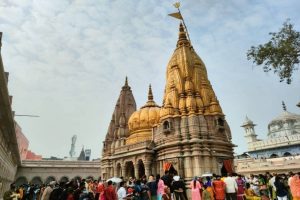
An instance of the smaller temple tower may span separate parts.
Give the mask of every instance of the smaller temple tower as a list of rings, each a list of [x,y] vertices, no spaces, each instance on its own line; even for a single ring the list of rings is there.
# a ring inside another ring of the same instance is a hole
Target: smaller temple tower
[[[255,126],[257,125],[255,124],[254,124],[252,120],[250,120],[246,115],[245,121],[241,127],[243,127],[245,130],[245,137],[247,141],[248,145],[250,145],[248,144],[254,142],[258,141],[257,136],[255,133],[254,125]]]

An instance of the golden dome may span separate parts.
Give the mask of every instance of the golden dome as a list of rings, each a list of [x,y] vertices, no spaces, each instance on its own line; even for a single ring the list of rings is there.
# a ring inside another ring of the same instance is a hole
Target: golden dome
[[[176,48],[167,66],[165,92],[163,100],[162,110],[160,114],[161,120],[167,116],[174,115],[188,115],[197,114],[218,115],[223,115],[222,110],[216,97],[207,75],[207,73],[205,65],[193,48],[189,39],[187,38],[184,26],[180,23],[179,32],[179,38],[177,42]]]
[[[159,122],[160,115],[160,107],[154,102],[153,97],[151,86],[151,85],[149,85],[148,99],[147,103],[138,110],[133,113],[130,117],[128,121],[129,132],[130,136],[126,139],[126,144],[133,144],[139,142],[141,142],[152,139],[152,127]]]

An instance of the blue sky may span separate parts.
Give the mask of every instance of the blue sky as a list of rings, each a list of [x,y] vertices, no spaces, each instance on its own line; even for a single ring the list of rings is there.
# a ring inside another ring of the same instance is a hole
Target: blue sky
[[[146,102],[148,84],[152,84],[155,101],[161,105],[165,81],[166,66],[175,47],[178,35],[178,21],[167,16],[168,13],[175,12],[174,1],[134,0],[130,1],[112,0],[92,0],[88,1],[74,0],[31,1],[4,0],[0,1],[0,29],[3,33],[2,55],[6,71],[10,72],[9,87],[13,100],[13,108],[17,114],[38,114],[40,118],[15,117],[30,142],[30,149],[46,157],[52,156],[67,157],[71,146],[71,136],[77,134],[76,152],[78,156],[82,147],[91,148],[93,158],[100,157],[102,145],[115,104],[126,75],[127,75],[139,108]],[[299,12],[300,4],[299,0],[262,0],[228,0],[224,1],[210,0],[181,1],[181,7],[190,35],[193,46],[206,65],[209,78],[222,107],[232,131],[233,141],[238,147],[235,152],[241,153],[247,150],[243,129],[240,127],[246,115],[257,124],[256,131],[260,138],[266,138],[267,126],[270,121],[282,112],[281,100],[285,101],[289,112],[300,113],[300,109],[295,106],[300,100],[300,80],[299,71],[295,72],[292,84],[280,83],[278,78],[272,73],[267,74],[247,60],[246,53],[250,46],[266,42],[269,37],[268,33],[278,31],[284,21],[289,17],[295,25],[295,29],[300,30],[299,24],[300,18]]]

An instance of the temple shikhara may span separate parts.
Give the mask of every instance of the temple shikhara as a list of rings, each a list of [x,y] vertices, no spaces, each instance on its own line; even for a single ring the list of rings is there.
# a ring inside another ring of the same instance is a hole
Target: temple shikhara
[[[137,110],[135,100],[131,89],[126,78],[125,84],[122,88],[111,119],[103,146],[101,165],[101,175],[104,180],[114,176],[133,177],[141,178],[143,175],[158,174],[163,174],[167,170],[171,173],[179,175],[187,180],[205,173],[214,173],[219,174],[233,171],[233,145],[231,141],[231,133],[218,100],[208,79],[207,73],[205,65],[194,49],[187,35],[185,26],[180,23],[179,32],[179,37],[173,54],[167,65],[166,74],[166,83],[163,101],[161,106],[156,103],[153,96],[151,86],[149,86],[148,99],[144,106]]]

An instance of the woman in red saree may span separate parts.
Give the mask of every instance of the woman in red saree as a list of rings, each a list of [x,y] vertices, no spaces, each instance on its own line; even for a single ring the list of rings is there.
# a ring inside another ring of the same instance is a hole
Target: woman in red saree
[[[217,176],[215,181],[213,181],[213,189],[215,197],[216,200],[225,200],[226,195],[225,190],[225,183],[222,181],[220,176]]]

